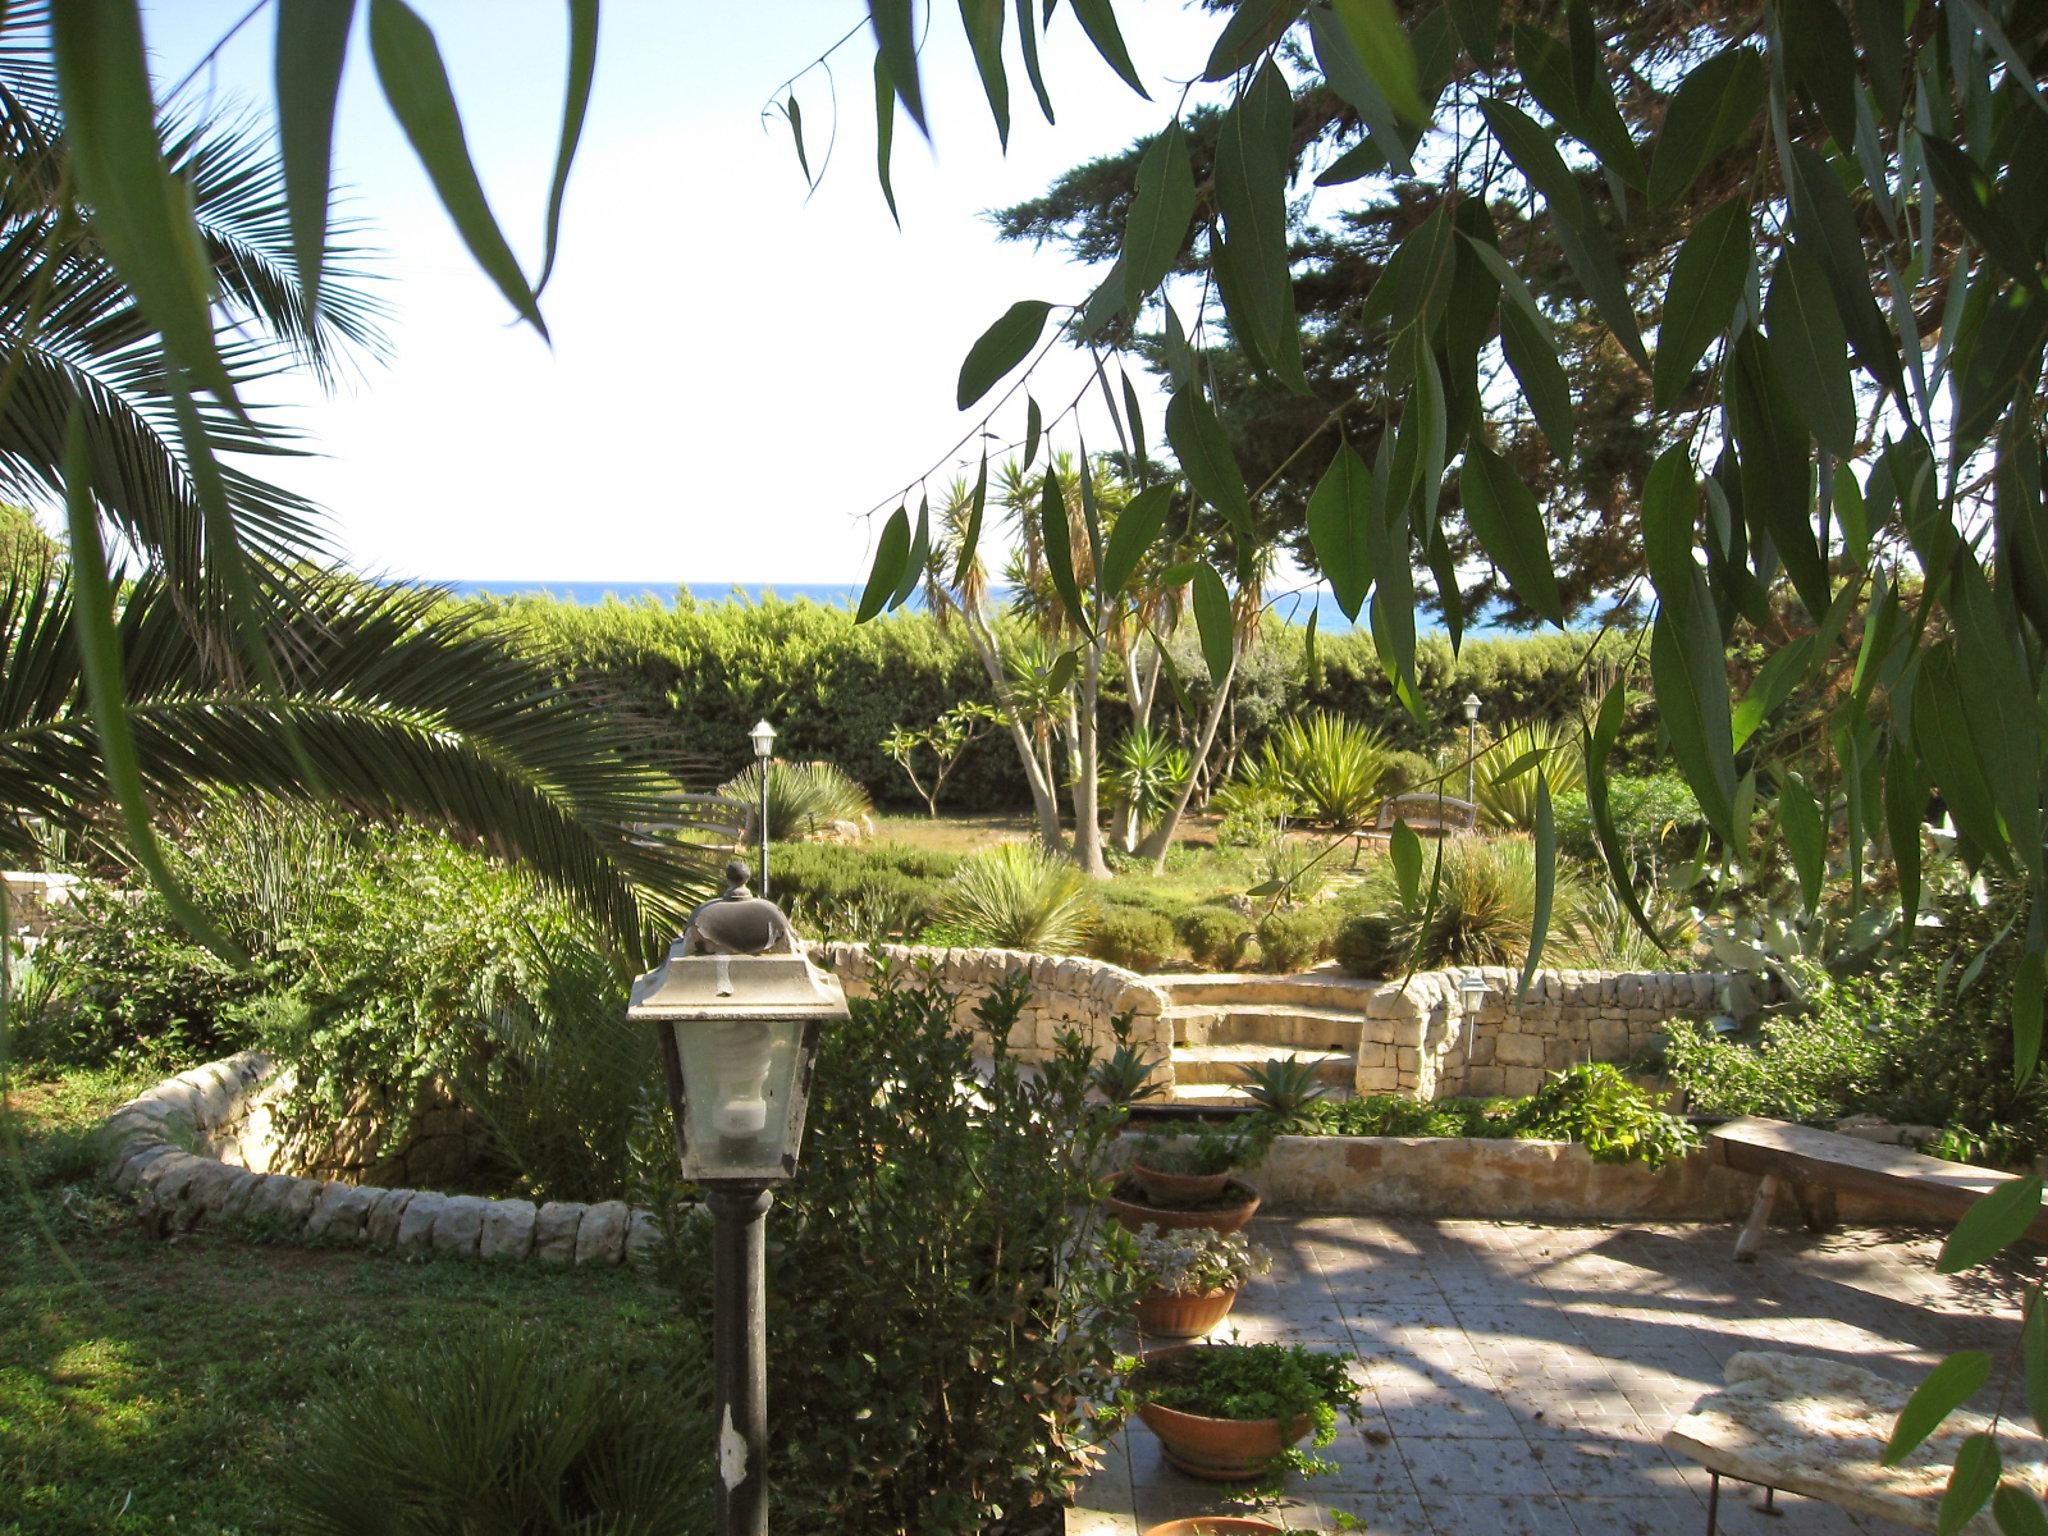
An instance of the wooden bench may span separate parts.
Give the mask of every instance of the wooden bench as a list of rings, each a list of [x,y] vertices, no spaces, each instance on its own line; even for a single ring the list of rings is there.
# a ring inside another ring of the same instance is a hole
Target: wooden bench
[[[1389,834],[1398,819],[1416,832],[1433,832],[1439,835],[1455,832],[1476,830],[1478,823],[1478,807],[1474,802],[1434,793],[1407,793],[1391,797],[1378,807],[1374,830]]]
[[[1838,1192],[1875,1198],[1954,1221],[1977,1200],[2018,1176],[1929,1156],[1843,1134],[1818,1130],[1772,1119],[1754,1117],[1735,1120],[1707,1131],[1706,1142],[1712,1162],[1762,1180],[1736,1244],[1735,1257],[1742,1262],[1753,1259],[1780,1190],[1790,1186],[1809,1229],[1819,1230],[1834,1219],[1834,1196]],[[2048,1210],[2044,1210],[2026,1234],[2034,1240],[2048,1240]]]

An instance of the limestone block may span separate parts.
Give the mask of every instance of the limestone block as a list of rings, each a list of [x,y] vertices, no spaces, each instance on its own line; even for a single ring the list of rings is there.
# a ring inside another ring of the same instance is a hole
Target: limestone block
[[[660,1228],[652,1214],[644,1210],[636,1210],[631,1213],[627,1227],[624,1246],[624,1258],[626,1262],[637,1262],[652,1258],[661,1241]]]
[[[578,1228],[586,1212],[586,1205],[574,1202],[548,1202],[540,1207],[536,1217],[534,1257],[542,1262],[565,1265],[574,1262],[577,1250]]]
[[[1397,1048],[1395,1052],[1396,1068],[1404,1078],[1409,1077],[1418,1072],[1420,1068],[1421,1052],[1415,1047],[1403,1046]]]
[[[290,1176],[279,1174],[268,1174],[259,1176],[242,1203],[240,1215],[243,1221],[254,1224],[267,1224],[278,1221],[279,1212],[292,1184],[298,1182]]]
[[[1520,1097],[1532,1094],[1540,1089],[1544,1081],[1544,1073],[1540,1068],[1532,1067],[1506,1067],[1499,1069],[1502,1073],[1502,1093],[1508,1096]]]
[[[1477,1065],[1476,1060],[1470,1075],[1470,1091],[1473,1096],[1482,1097],[1499,1096],[1505,1092],[1504,1068],[1492,1065]]]
[[[459,1195],[448,1197],[433,1222],[431,1241],[434,1252],[464,1257],[475,1257],[478,1252],[485,1211],[492,1202],[476,1196]]]
[[[230,1191],[218,1210],[217,1219],[222,1225],[233,1225],[241,1222],[246,1215],[249,1205],[264,1184],[268,1176],[264,1171],[244,1170],[248,1176]]]
[[[1355,1091],[1361,1095],[1391,1093],[1396,1091],[1399,1085],[1398,1072],[1390,1065],[1359,1066],[1355,1075]]]
[[[1361,1042],[1355,1049],[1355,1062],[1361,1068],[1391,1066],[1393,1062],[1392,1048],[1385,1044]]]
[[[336,1181],[325,1185],[306,1225],[307,1238],[321,1237],[337,1242],[358,1242],[364,1239],[367,1222],[381,1192],[372,1188]]]
[[[1419,1018],[1424,1010],[1423,1002],[1406,989],[1390,986],[1367,995],[1365,1011],[1368,1019],[1409,1020]]]
[[[391,1188],[377,1191],[365,1221],[364,1236],[370,1244],[380,1247],[395,1247],[405,1211],[417,1192],[408,1188]]]
[[[118,1161],[110,1163],[110,1178],[115,1190],[126,1193],[137,1188],[148,1168],[165,1157],[178,1155],[177,1150],[167,1143],[159,1141],[134,1147]]]
[[[1626,975],[1617,978],[1615,984],[1615,1001],[1625,1007],[1639,1006],[1643,1002],[1644,988],[1644,979],[1638,975]]]
[[[623,1256],[629,1209],[622,1201],[605,1201],[590,1206],[584,1213],[576,1238],[575,1261],[578,1265],[594,1263],[617,1264]]]
[[[175,1204],[198,1172],[208,1164],[208,1160],[180,1151],[150,1164],[143,1172],[139,1181],[146,1203],[160,1205]]]
[[[1493,1064],[1495,1058],[1498,1033],[1482,1030],[1475,1033],[1472,1044],[1471,1059],[1474,1066]]]
[[[1595,1059],[1605,1061],[1625,1060],[1631,1053],[1631,1034],[1626,1024],[1605,1020],[1597,1020],[1590,1027],[1590,1043]]]
[[[1568,1039],[1554,1037],[1544,1042],[1544,1065],[1551,1070],[1559,1070],[1572,1066],[1582,1059],[1583,1053],[1578,1044]]]
[[[1535,1067],[1544,1060],[1542,1040],[1532,1034],[1520,1033],[1504,1033],[1496,1039],[1494,1057],[1500,1064],[1510,1067]]]
[[[434,1226],[448,1203],[448,1197],[432,1191],[419,1191],[407,1204],[400,1218],[394,1246],[402,1251],[425,1252],[431,1249]]]

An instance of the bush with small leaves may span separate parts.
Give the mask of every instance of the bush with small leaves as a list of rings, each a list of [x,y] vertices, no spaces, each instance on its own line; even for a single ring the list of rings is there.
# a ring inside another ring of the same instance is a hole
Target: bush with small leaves
[[[1337,929],[1333,943],[1335,957],[1347,973],[1363,978],[1384,979],[1400,975],[1407,965],[1408,948],[1394,914],[1382,911],[1355,912],[1343,918]]]
[[[1263,969],[1283,973],[1302,971],[1330,957],[1334,949],[1341,918],[1337,909],[1325,902],[1275,911],[1262,920],[1258,929]]]
[[[1158,971],[1178,952],[1178,938],[1173,923],[1163,915],[1140,907],[1114,906],[1104,911],[1088,941],[1088,952],[1096,957],[1141,973]]]
[[[1180,937],[1196,964],[1218,970],[1231,970],[1241,962],[1252,935],[1250,920],[1243,914],[1226,906],[1206,905],[1191,909],[1182,915],[1177,925]]]

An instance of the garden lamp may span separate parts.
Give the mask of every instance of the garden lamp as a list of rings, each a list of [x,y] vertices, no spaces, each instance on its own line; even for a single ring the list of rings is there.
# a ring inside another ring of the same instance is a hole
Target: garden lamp
[[[1472,1069],[1476,1016],[1487,996],[1488,984],[1483,971],[1473,968],[1463,972],[1458,983],[1464,1022],[1464,1063],[1460,1097],[1470,1097],[1470,1074]]]
[[[682,1175],[703,1187],[714,1222],[713,1252],[715,1419],[718,1429],[717,1529],[721,1536],[767,1536],[766,1492],[765,1221],[774,1186],[796,1172],[814,1061],[822,1028],[848,1019],[840,982],[812,965],[779,908],[749,892],[744,862],[727,865],[725,894],[699,907],[661,965],[635,980],[627,1017],[656,1027],[674,1118]]]
[[[1483,703],[1475,693],[1469,693],[1461,703],[1468,727],[1468,787],[1467,802],[1476,806],[1476,725]]]
[[[769,776],[776,731],[765,718],[757,722],[748,735],[760,770],[759,837],[759,891],[764,899],[769,893],[768,844]]]

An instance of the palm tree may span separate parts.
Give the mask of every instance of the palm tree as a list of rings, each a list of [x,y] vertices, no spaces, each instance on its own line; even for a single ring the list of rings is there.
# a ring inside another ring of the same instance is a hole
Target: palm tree
[[[592,913],[630,954],[670,935],[706,888],[698,851],[640,828],[678,822],[677,786],[639,759],[633,732],[604,701],[553,682],[543,661],[519,656],[481,630],[482,614],[426,589],[384,587],[318,574],[297,580],[274,638],[287,667],[284,691],[224,680],[162,578],[148,575],[125,589],[115,614],[141,776],[155,813],[169,817],[220,791],[260,792],[305,803],[320,801],[372,818],[418,817],[442,823],[515,860]],[[109,798],[73,624],[74,591],[60,565],[29,563],[0,584],[0,806],[0,856],[18,860],[38,847],[30,816],[73,830],[91,824]],[[309,786],[291,744],[294,733],[323,780]]]

